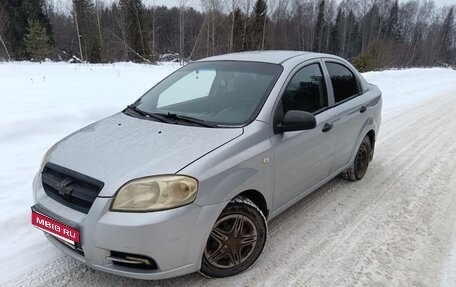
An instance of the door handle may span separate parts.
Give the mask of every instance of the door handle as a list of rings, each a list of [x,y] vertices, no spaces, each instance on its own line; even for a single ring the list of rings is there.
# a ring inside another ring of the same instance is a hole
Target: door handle
[[[360,111],[360,113],[364,113],[367,109],[365,106],[361,106]]]
[[[332,129],[334,125],[332,124],[326,123],[323,128],[322,131],[323,132],[327,132]]]

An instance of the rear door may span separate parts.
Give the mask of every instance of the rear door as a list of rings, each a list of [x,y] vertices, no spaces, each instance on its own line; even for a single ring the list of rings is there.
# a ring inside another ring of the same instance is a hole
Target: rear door
[[[334,126],[335,138],[335,152],[334,165],[331,170],[331,174],[346,166],[351,159],[352,153],[360,133],[368,117],[367,108],[362,92],[361,84],[355,73],[345,64],[336,60],[329,59],[324,61],[324,66],[330,78],[329,85],[334,98],[334,106],[332,109],[335,116]]]
[[[300,110],[313,113],[317,120],[317,127],[311,130],[280,133],[274,133],[271,138],[274,149],[274,196],[273,209],[283,208],[294,199],[305,196],[313,187],[328,177],[333,160],[335,136],[331,129],[323,131],[325,125],[333,121],[328,110],[332,103],[327,92],[328,88],[326,84],[321,61],[317,60],[297,67],[285,86],[276,108],[274,122],[275,124],[281,121],[285,113],[290,110]]]

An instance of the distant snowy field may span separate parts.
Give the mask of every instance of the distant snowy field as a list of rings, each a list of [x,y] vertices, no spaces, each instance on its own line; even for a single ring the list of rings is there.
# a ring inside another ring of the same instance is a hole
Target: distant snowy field
[[[92,65],[57,63],[46,63],[40,64],[22,62],[18,63],[0,63],[0,231],[0,284],[23,274],[62,255],[46,241],[41,231],[32,228],[30,221],[30,207],[32,203],[32,180],[37,170],[43,155],[51,145],[68,134],[90,123],[117,112],[135,100],[153,85],[178,67],[174,64],[157,66],[123,63],[107,65]],[[402,106],[418,105],[434,94],[444,92],[448,84],[440,84],[442,79],[456,78],[456,70],[434,68],[432,69],[414,69],[364,73],[368,81],[376,84],[381,88],[384,98],[384,116],[390,116],[399,112]]]

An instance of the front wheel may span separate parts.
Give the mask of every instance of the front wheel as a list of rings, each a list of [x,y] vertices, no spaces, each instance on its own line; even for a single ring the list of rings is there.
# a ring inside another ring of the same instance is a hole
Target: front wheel
[[[206,244],[203,255],[202,264],[200,272],[204,275],[210,277],[225,277],[237,274],[247,269],[257,260],[263,249],[266,241],[267,233],[267,222],[261,210],[250,200],[244,197],[236,197],[224,209],[214,225]]]
[[[354,161],[351,166],[342,172],[341,175],[343,178],[352,181],[356,181],[361,180],[364,176],[366,172],[368,167],[371,154],[371,148],[372,148],[370,140],[367,135],[363,140],[358,150]]]

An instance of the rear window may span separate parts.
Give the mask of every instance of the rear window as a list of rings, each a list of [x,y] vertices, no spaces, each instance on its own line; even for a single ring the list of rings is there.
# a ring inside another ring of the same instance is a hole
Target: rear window
[[[332,84],[334,92],[335,102],[338,103],[342,102],[351,97],[359,94],[359,89],[357,80],[354,74],[346,67],[342,65],[337,63],[327,62],[326,65]]]

